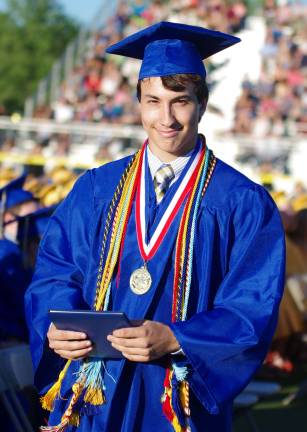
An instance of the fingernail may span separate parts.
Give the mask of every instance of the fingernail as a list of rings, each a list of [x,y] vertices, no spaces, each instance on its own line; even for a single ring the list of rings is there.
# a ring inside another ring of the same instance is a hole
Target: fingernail
[[[87,341],[86,344],[88,346],[92,345],[91,344],[91,341]]]

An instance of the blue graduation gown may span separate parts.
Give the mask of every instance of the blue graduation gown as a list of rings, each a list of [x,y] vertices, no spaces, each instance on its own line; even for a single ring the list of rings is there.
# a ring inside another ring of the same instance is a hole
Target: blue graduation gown
[[[4,238],[0,240],[0,293],[1,297],[0,308],[0,340],[7,340],[12,338],[24,341],[28,341],[28,333],[25,319],[24,306],[24,296],[26,289],[30,283],[32,276],[32,271],[24,269],[22,262],[22,255],[19,247],[16,243]]]
[[[119,287],[113,281],[111,305],[113,310],[125,312],[130,319],[146,318],[170,324],[185,354],[190,370],[189,374],[191,415],[190,427],[192,431],[213,432],[226,432],[231,430],[232,399],[243,389],[263,360],[275,328],[278,306],[282,294],[284,273],[284,238],[278,210],[266,191],[218,159],[212,179],[200,206],[197,222],[191,293],[187,321],[171,324],[172,289],[174,273],[174,248],[181,211],[177,215],[160,248],[147,265],[153,280],[152,288],[142,296],[135,295],[129,288],[130,273],[143,264],[138,248],[135,230],[134,206],[129,220],[122,258]],[[41,392],[45,392],[57,376],[64,362],[47,347],[46,333],[50,323],[47,316],[48,309],[89,309],[94,301],[100,249],[105,221],[112,195],[130,158],[126,158],[87,172],[80,178],[67,198],[58,208],[52,217],[40,247],[35,275],[26,296],[26,307],[31,335],[31,344],[37,384]],[[135,363],[124,360],[106,360],[105,386],[107,403],[101,407],[98,414],[82,416],[78,431],[172,431],[172,427],[163,415],[160,401],[166,365],[165,358],[147,364]],[[65,408],[79,363],[75,361],[62,384],[61,399],[57,401],[49,420],[51,425],[58,424]]]

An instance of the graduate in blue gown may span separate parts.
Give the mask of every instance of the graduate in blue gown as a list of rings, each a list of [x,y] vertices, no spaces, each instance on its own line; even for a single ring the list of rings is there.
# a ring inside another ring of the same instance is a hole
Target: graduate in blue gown
[[[206,106],[203,91],[196,95],[196,88],[201,88],[206,73],[201,59],[237,42],[237,38],[202,28],[169,23],[160,23],[125,39],[108,50],[114,53],[142,58],[139,89],[143,125],[148,135],[148,141],[134,158],[129,157],[86,172],[54,214],[40,247],[35,275],[26,296],[26,306],[37,385],[42,394],[50,395],[57,389],[55,400],[43,399],[52,411],[45,430],[112,431],[185,431],[226,432],[231,430],[233,398],[244,388],[264,359],[275,328],[279,303],[282,295],[284,271],[284,237],[277,208],[265,190],[212,155],[197,132],[197,126]],[[92,349],[91,342],[80,332],[59,331],[48,319],[48,309],[88,309],[124,311],[130,320],[140,320],[131,328],[116,330],[108,338],[114,347],[123,353],[123,359],[85,360]],[[85,370],[86,365],[99,377],[104,398],[102,403],[86,398],[89,387]],[[158,200],[154,171],[158,164],[171,167],[174,175]],[[109,254],[118,248],[111,279],[103,298],[101,288],[108,277]],[[66,363],[64,371],[60,376],[61,389],[53,385]],[[125,226],[122,232],[116,225],[117,220]],[[182,244],[183,256],[177,251]],[[121,232],[118,237],[111,232]]]
[[[0,305],[0,340],[2,344],[12,340],[19,341],[27,341],[28,337],[27,327],[25,322],[24,309],[24,304],[23,300],[25,291],[31,280],[31,274],[23,268],[21,251],[17,244],[7,239],[0,239],[0,290],[2,299]]]
[[[26,289],[30,283],[32,276],[32,269],[26,268],[23,264],[23,258],[17,237],[18,224],[17,217],[33,211],[38,205],[32,194],[22,188],[26,176],[23,175],[10,182],[0,190],[0,203],[1,219],[0,224],[1,228],[0,243],[0,291],[2,300],[0,304],[0,340],[3,344],[12,341],[28,341],[28,330],[25,322],[24,305],[24,294]]]
[[[43,208],[24,216],[17,216],[23,206],[23,211],[36,207],[38,203],[34,200],[33,196],[19,187],[16,181],[13,189],[11,185],[4,188],[6,192],[5,213],[10,212],[15,219],[11,219],[17,228],[17,234],[14,242],[4,237],[0,241],[0,291],[2,298],[0,305],[0,344],[1,348],[13,347],[21,343],[28,342],[28,331],[25,320],[24,307],[24,294],[32,279],[35,257],[39,241],[42,236],[49,218],[55,207]],[[33,426],[37,428],[41,424],[43,417],[39,402],[39,397],[36,390],[30,385],[18,392],[18,397],[25,409]],[[0,404],[0,416],[2,428],[7,432],[16,431],[5,409]],[[6,224],[3,229],[5,234],[10,224]],[[15,229],[8,232],[13,233]]]

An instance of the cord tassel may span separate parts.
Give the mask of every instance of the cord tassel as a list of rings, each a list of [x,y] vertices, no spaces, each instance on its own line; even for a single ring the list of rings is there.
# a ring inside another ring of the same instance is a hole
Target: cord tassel
[[[41,432],[63,432],[65,429],[68,423],[67,421],[64,423],[62,423],[56,426],[41,426],[40,429]]]
[[[164,382],[164,393],[161,399],[162,405],[162,409],[164,414],[168,420],[172,425],[175,432],[186,432],[186,427],[181,425],[178,418],[176,413],[173,407],[173,403],[172,399],[177,390],[176,388],[172,388],[173,376],[174,372],[168,369]],[[178,404],[180,403],[178,400]]]
[[[71,363],[71,360],[67,360],[65,367],[63,369],[60,373],[58,379],[43,397],[40,398],[41,404],[44,410],[53,411],[54,407],[54,401],[60,397],[60,391],[62,383],[63,380]]]
[[[78,427],[80,423],[80,415],[77,411],[73,411],[69,420],[69,424],[75,427]]]
[[[92,405],[101,405],[105,403],[105,399],[104,392],[105,387],[101,373],[103,362],[100,358],[92,358],[91,360],[84,363],[78,375],[79,375],[78,382],[84,381],[84,387],[86,390],[84,397],[84,402],[89,403]]]

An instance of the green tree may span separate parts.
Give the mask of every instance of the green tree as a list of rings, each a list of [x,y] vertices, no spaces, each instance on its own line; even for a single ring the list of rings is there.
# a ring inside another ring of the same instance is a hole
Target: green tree
[[[60,56],[68,43],[77,33],[78,27],[75,21],[65,15],[60,5],[54,0],[6,0],[6,12],[0,13],[0,105],[5,107],[8,113],[15,111],[22,111],[25,99],[33,93],[39,80],[46,76],[55,60]]]

